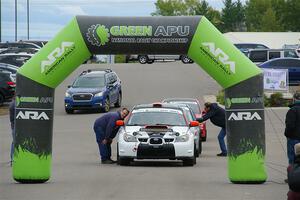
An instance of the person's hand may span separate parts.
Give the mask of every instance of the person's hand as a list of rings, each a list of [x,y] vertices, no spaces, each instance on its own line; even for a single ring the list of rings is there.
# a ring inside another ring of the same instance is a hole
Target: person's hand
[[[113,141],[113,139],[109,138],[107,140],[107,144],[111,144]]]
[[[202,121],[203,123],[203,118],[197,118],[196,120],[201,123]]]
[[[102,139],[102,144],[107,144],[109,142],[107,141],[109,140],[105,139],[103,141]]]

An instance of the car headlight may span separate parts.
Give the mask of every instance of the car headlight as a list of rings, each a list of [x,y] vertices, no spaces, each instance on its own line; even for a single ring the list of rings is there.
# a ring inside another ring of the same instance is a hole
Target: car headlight
[[[98,97],[99,97],[103,96],[103,92],[98,92],[100,93],[97,93],[93,96]]]
[[[65,97],[71,97],[71,94],[67,92],[65,93]]]
[[[183,134],[185,135],[177,136],[175,142],[187,142],[189,139],[189,134]]]
[[[136,137],[125,132],[123,136],[124,141],[129,142],[137,142],[137,138]]]

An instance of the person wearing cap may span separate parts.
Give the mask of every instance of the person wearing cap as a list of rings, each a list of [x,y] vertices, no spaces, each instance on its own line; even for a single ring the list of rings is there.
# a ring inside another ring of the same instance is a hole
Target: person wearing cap
[[[117,112],[113,112],[105,114],[95,120],[93,128],[96,135],[96,139],[98,146],[102,164],[112,164],[116,162],[111,159],[111,144],[113,139],[116,135],[120,127],[116,127],[116,121],[118,120],[122,120],[129,114],[129,110],[126,108],[124,108]]]
[[[226,135],[225,120],[225,111],[223,108],[219,107],[217,103],[213,103],[207,102],[203,105],[205,106],[204,110],[206,111],[206,114],[200,118],[197,119],[200,123],[209,119],[215,125],[221,127],[221,129],[218,135],[218,139],[220,148],[221,149],[221,153],[217,154],[217,156],[227,156],[227,150],[224,139]]]
[[[295,157],[293,164],[288,167],[288,176],[289,192],[287,193],[288,199],[289,200],[299,200],[300,198],[300,143],[296,143],[294,147]]]
[[[293,96],[293,102],[294,103],[289,106],[290,108],[287,113],[286,115],[285,124],[286,125],[284,133],[287,139],[287,153],[288,161],[289,165],[293,164],[293,163],[295,159],[295,153],[294,148],[295,144],[300,143],[300,92],[297,91]]]

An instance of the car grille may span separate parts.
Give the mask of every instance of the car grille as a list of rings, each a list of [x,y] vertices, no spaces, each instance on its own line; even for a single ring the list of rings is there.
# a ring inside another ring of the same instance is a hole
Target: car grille
[[[148,139],[146,138],[139,138],[139,140],[138,138],[139,142],[147,142]]]
[[[73,94],[73,96],[72,96],[74,101],[90,101],[92,99],[93,95],[88,93],[84,94]]]
[[[163,143],[162,138],[150,138],[150,144],[162,144]]]

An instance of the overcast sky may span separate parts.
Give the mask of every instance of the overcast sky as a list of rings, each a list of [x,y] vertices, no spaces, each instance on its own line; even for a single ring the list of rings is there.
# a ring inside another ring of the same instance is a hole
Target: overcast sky
[[[112,16],[150,16],[155,10],[155,4],[156,0],[29,0],[30,18],[30,39],[35,39],[48,40],[54,37],[57,32],[62,28],[76,15]],[[15,0],[1,0],[2,4],[2,41],[11,41],[15,40]],[[27,39],[27,0],[17,0],[18,25],[17,39]],[[216,9],[221,10],[223,6],[223,0],[207,0],[212,7]]]

